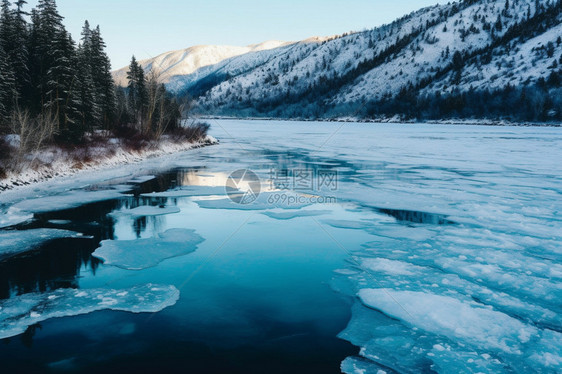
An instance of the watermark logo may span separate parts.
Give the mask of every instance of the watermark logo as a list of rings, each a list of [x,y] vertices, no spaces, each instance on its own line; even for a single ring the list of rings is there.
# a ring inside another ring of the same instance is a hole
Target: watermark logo
[[[269,181],[271,190],[303,192],[315,192],[338,191],[338,174],[337,170],[323,169],[275,169],[271,168]]]
[[[337,198],[333,196],[327,196],[326,193],[338,191],[338,174],[336,170],[325,169],[279,169],[271,168],[268,183],[263,184],[256,173],[248,169],[241,169],[231,173],[226,182],[226,192],[231,201],[237,204],[248,205],[254,203],[261,194],[265,195],[263,201],[273,207],[296,206],[302,206],[314,204],[333,204],[337,202]]]
[[[253,203],[259,197],[261,190],[261,182],[258,176],[253,171],[246,169],[240,169],[231,173],[226,182],[226,191],[229,198],[235,203],[245,205]]]

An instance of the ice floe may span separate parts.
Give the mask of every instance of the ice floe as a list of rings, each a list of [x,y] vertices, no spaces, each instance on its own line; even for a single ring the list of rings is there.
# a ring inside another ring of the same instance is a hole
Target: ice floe
[[[521,345],[530,341],[530,339],[537,336],[537,329],[505,314],[491,309],[475,302],[470,303],[461,301],[457,298],[438,295],[424,292],[404,291],[397,291],[390,289],[364,289],[359,291],[359,296],[366,305],[381,311],[390,316],[404,321],[410,325],[438,335],[442,335],[455,339],[461,339],[478,347],[484,347],[497,349],[514,354],[521,353]]]
[[[24,332],[30,326],[52,318],[67,317],[81,315],[107,309],[112,310],[136,313],[155,313],[175,304],[179,298],[179,290],[173,286],[147,284],[121,290],[111,289],[60,289],[46,293],[40,293],[26,294],[0,301],[0,339],[16,336]]]
[[[26,222],[33,218],[33,214],[30,213],[14,207],[11,207],[4,211],[0,211],[0,228],[4,228]]]
[[[13,205],[13,208],[32,213],[41,213],[64,210],[78,207],[86,204],[108,200],[118,199],[124,197],[123,193],[128,191],[124,188],[119,189],[97,190],[92,191],[86,190],[76,190],[60,194],[24,200]]]
[[[181,211],[178,207],[170,206],[161,207],[157,206],[141,206],[136,208],[130,209],[123,209],[112,214],[116,215],[120,215],[119,214],[132,216],[134,218],[152,216],[166,215],[178,213]]]
[[[72,231],[53,229],[31,229],[29,230],[0,231],[0,260],[1,260],[29,251],[34,249],[43,244],[56,239],[69,238],[79,238],[83,235]]]
[[[156,176],[152,175],[147,175],[145,176],[138,176],[134,178],[129,180],[128,183],[135,184],[142,184],[152,180],[156,179]]]
[[[278,220],[289,220],[302,217],[312,217],[324,215],[331,212],[327,210],[300,210],[298,211],[267,211],[262,213],[271,218]]]
[[[104,261],[104,264],[110,265],[129,270],[140,270],[156,266],[161,262],[167,259],[184,255],[195,251],[197,247],[204,239],[193,230],[187,229],[171,229],[153,238],[132,240],[110,240],[102,241],[100,246],[92,255]]]
[[[175,189],[163,192],[157,192],[141,194],[142,197],[151,198],[177,198],[197,196],[214,196],[212,195],[222,196],[226,195],[226,191],[224,186],[189,186],[187,187],[183,187],[179,189]]]
[[[199,199],[195,201],[201,208],[210,209],[225,209],[248,210],[266,210],[279,208],[282,209],[298,209],[315,204],[320,197],[298,193],[290,191],[285,191],[281,193],[275,192],[265,192],[257,196],[256,200],[251,202],[242,204],[234,201],[229,198],[213,199]]]

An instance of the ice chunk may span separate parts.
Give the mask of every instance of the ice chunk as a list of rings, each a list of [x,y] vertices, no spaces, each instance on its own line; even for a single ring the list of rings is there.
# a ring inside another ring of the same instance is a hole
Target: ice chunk
[[[260,194],[255,201],[245,204],[237,203],[229,198],[219,199],[202,199],[195,201],[201,208],[210,209],[225,209],[248,210],[265,210],[278,208],[287,209],[298,209],[315,204],[323,204],[323,198],[321,197],[297,193],[290,191],[285,191],[281,192],[265,192]],[[237,196],[231,195],[232,198]]]
[[[22,211],[34,213],[43,213],[53,211],[57,211],[69,209],[81,206],[86,204],[108,200],[123,198],[123,193],[127,191],[123,188],[118,189],[102,190],[93,191],[81,190],[71,191],[63,194],[24,200],[13,205],[13,208],[18,209]]]
[[[165,215],[179,213],[180,209],[177,207],[169,207],[147,206],[141,206],[136,208],[130,209],[126,209],[119,211],[113,214],[120,214],[129,215],[135,218],[141,217]]]
[[[401,261],[391,260],[383,258],[372,258],[368,259],[364,259],[361,265],[374,272],[380,272],[385,273],[391,275],[416,275],[420,272],[424,270],[424,268]]]
[[[29,229],[31,230],[15,231],[0,231],[0,260],[8,258],[24,252],[32,250],[41,245],[52,240],[66,238],[73,238],[82,237],[81,234],[72,231],[53,229]]]
[[[347,229],[360,230],[370,229],[374,227],[374,222],[361,221],[341,220],[330,219],[326,219],[321,222],[324,223],[335,228]]]
[[[522,344],[526,343],[538,333],[537,329],[505,314],[482,306],[476,303],[468,303],[452,297],[437,295],[423,292],[403,291],[397,291],[390,289],[361,289],[358,295],[367,306],[377,309],[390,316],[404,321],[413,327],[457,340],[461,339],[465,342],[480,347],[485,347],[499,349],[505,352],[519,354]]]
[[[167,259],[184,255],[195,251],[197,247],[204,239],[193,230],[187,229],[172,229],[160,234],[155,238],[131,240],[107,240],[101,242],[101,247],[94,252],[93,256],[103,260],[106,265],[110,265],[129,270],[140,270],[155,266]]]
[[[9,299],[0,301],[0,340],[21,334],[30,326],[52,318],[66,317],[86,314],[105,309],[138,313],[155,313],[175,304],[179,298],[179,290],[173,286],[146,284],[124,290],[106,289],[60,289],[47,293],[38,293],[26,294]]]
[[[187,187],[183,187],[180,189],[176,189],[163,192],[157,192],[141,194],[142,197],[153,198],[176,198],[198,196],[210,196],[217,195],[222,196],[226,195],[225,187],[221,186],[189,186]]]
[[[129,183],[134,184],[142,184],[151,180],[157,179],[156,178],[156,176],[152,175],[147,175],[145,176],[138,176],[128,181]]]
[[[278,220],[289,220],[301,217],[311,217],[318,216],[331,213],[330,211],[324,210],[301,210],[296,212],[292,211],[285,212],[271,211],[263,212],[263,214],[271,218]]]
[[[28,212],[25,212],[17,208],[11,207],[5,211],[0,213],[0,228],[3,228],[16,225],[27,221],[33,218],[33,215]]]
[[[341,367],[341,372],[348,374],[387,374],[387,372],[381,369],[372,362],[362,358],[358,357],[348,357],[342,362]]]

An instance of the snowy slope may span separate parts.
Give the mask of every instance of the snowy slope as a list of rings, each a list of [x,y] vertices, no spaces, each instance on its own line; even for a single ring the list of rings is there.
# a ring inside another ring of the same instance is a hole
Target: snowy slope
[[[206,52],[220,47],[200,47],[202,52],[213,56],[205,59],[206,64],[198,69],[190,62],[191,54],[183,60],[175,56],[176,52],[159,57],[156,61],[169,61],[170,78],[163,79],[172,91],[197,97],[197,112],[204,114],[222,114],[246,116],[331,117],[353,116],[362,111],[366,105],[393,99],[407,91],[420,95],[439,95],[443,93],[503,89],[509,86],[528,86],[549,78],[552,72],[562,73],[562,42],[562,7],[559,0],[466,0],[425,8],[410,14],[390,24],[366,31],[325,38],[315,38],[295,43],[271,43],[257,46],[245,53],[244,48],[224,47],[224,54]]]
[[[147,71],[152,71],[160,76],[161,81],[171,85],[171,90],[175,87],[182,88],[182,84],[185,85],[203,78],[214,71],[212,66],[241,55],[255,56],[246,58],[247,63],[259,63],[259,55],[257,52],[270,50],[292,44],[291,43],[278,41],[268,41],[264,43],[242,47],[234,46],[196,46],[181,50],[165,53],[153,58],[140,61],[141,66]],[[127,86],[127,80],[128,66],[118,70],[113,73],[116,84],[120,86]]]

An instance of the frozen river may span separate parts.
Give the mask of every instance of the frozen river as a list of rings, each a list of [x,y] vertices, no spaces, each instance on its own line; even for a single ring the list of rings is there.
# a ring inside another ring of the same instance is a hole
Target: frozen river
[[[553,373],[562,371],[562,128],[374,124],[212,120],[212,133],[222,144],[108,171],[88,172],[0,195],[0,359],[7,372],[108,372],[149,371],[205,373],[376,373],[459,372]]]

